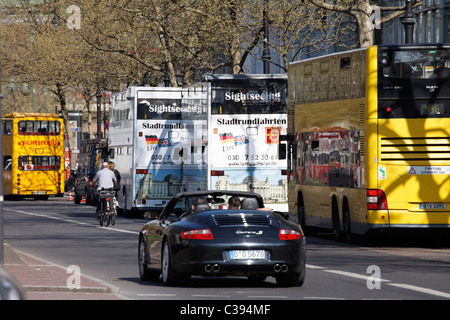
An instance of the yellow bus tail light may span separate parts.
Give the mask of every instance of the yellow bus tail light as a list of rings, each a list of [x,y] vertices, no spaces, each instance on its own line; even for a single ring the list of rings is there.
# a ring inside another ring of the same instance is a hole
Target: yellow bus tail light
[[[388,208],[387,199],[385,194],[383,190],[381,189],[368,189],[367,192],[367,209],[370,210],[387,210]]]

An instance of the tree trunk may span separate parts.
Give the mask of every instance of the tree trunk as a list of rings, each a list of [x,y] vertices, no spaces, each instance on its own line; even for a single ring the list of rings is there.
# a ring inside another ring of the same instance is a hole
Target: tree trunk
[[[367,47],[373,44],[373,25],[369,17],[372,15],[372,7],[370,4],[369,0],[355,0],[352,5],[343,5],[334,3],[332,4],[328,2],[321,0],[308,0],[312,3],[318,7],[331,11],[340,12],[348,14],[354,17],[357,23],[359,39],[360,43],[360,47]]]
[[[66,135],[69,149],[70,159],[70,166],[71,168],[75,168],[76,162],[76,155],[72,153],[72,152],[74,145],[73,132],[72,134],[71,127],[69,121],[68,109],[67,109],[64,85],[60,84],[62,83],[57,83],[56,86],[56,94],[58,98],[60,104],[62,116],[63,116],[64,127],[64,131]]]
[[[373,24],[369,17],[372,15],[372,7],[368,0],[357,0],[356,8],[352,10],[353,14],[351,15],[356,19],[358,27],[360,47],[366,47],[370,46],[374,43]]]

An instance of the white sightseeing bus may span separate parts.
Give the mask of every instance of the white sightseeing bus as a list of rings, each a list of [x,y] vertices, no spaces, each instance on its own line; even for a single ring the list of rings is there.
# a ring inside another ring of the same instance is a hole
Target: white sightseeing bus
[[[206,105],[207,93],[200,85],[188,89],[178,88],[154,87],[129,87],[126,92],[113,94],[111,98],[108,143],[111,161],[114,162],[122,177],[121,189],[118,193],[119,204],[126,214],[133,212],[160,211],[176,192],[202,189],[206,189],[206,165],[205,161],[207,122],[206,124],[207,109]]]
[[[287,75],[277,74],[243,75],[221,74],[212,75],[206,74],[203,78],[203,83],[208,85],[208,169],[207,176],[209,189],[243,190],[256,192],[262,195],[267,206],[280,211],[287,211],[287,162],[285,157],[280,157],[279,141],[280,135],[287,135],[287,105],[286,101]]]
[[[269,74],[265,75],[205,75],[202,82],[182,88],[150,87],[130,87],[127,91],[111,95],[108,147],[111,152],[111,157],[122,176],[122,188],[118,195],[120,205],[125,212],[138,211],[160,211],[170,198],[177,192],[210,189],[254,191],[262,195],[267,206],[280,211],[287,211],[287,159],[279,155],[285,145],[280,142],[280,136],[287,134],[287,106],[286,101],[287,75]]]

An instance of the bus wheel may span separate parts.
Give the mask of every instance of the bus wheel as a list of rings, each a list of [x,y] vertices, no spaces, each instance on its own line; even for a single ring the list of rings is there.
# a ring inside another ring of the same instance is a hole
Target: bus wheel
[[[35,195],[34,200],[48,200],[49,196],[47,195],[41,195],[40,196],[36,196]]]
[[[350,213],[348,208],[346,206],[343,211],[343,220],[344,236],[346,241],[350,243],[352,242],[351,222],[350,217]]]
[[[334,236],[336,240],[341,241],[342,239],[342,233],[340,227],[339,212],[336,201],[334,199],[332,202],[332,223]]]
[[[302,230],[305,226],[305,209],[302,195],[300,193],[298,196],[297,206],[298,204],[298,213],[297,211],[298,224],[301,226]]]

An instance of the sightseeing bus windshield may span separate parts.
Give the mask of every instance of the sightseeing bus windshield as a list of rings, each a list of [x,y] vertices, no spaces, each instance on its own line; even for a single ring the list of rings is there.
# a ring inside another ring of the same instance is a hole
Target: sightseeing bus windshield
[[[262,80],[254,80],[246,85],[241,82],[235,83],[231,81],[223,82],[215,82],[212,93],[211,110],[211,114],[259,114],[286,113],[286,83],[282,83],[274,81]]]

